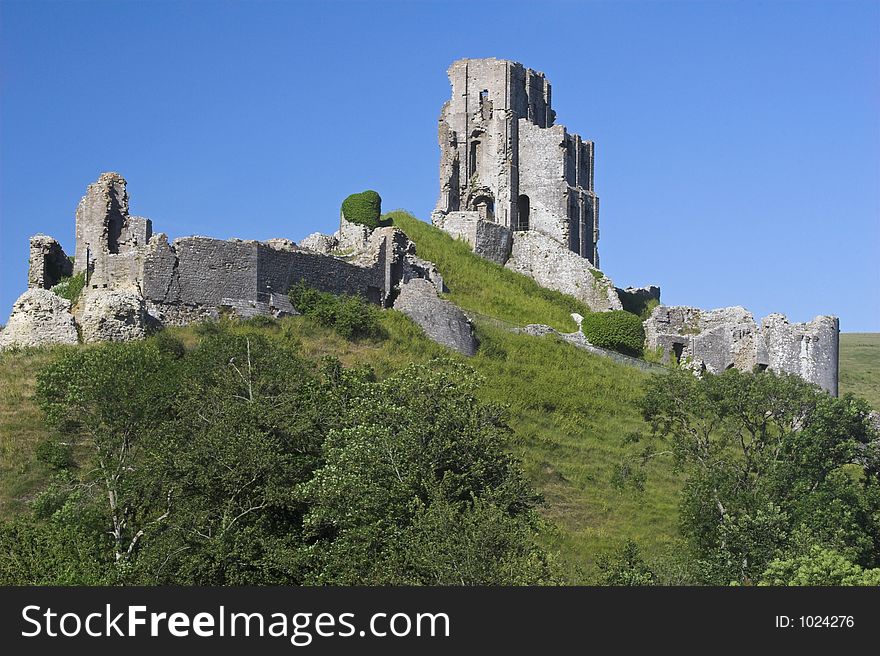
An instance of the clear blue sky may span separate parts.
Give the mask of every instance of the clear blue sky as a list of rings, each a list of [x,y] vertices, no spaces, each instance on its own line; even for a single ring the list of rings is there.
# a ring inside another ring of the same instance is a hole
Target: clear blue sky
[[[102,171],[117,170],[128,179],[132,213],[152,218],[155,229],[175,237],[193,234],[261,239],[335,230],[340,202],[349,193],[372,187],[382,194],[385,209],[406,208],[427,220],[438,195],[437,113],[450,91],[445,69],[457,57],[511,58],[548,74],[559,124],[596,142],[596,189],[601,199],[601,254],[603,268],[619,286],[659,283],[665,303],[715,307],[743,304],[759,318],[775,310],[801,322],[819,314],[838,314],[844,331],[880,331],[880,4],[876,2],[410,2],[4,2],[0,3],[2,86],[0,109],[0,323],[25,287],[29,234],[53,234],[72,253],[75,207],[84,190]]]

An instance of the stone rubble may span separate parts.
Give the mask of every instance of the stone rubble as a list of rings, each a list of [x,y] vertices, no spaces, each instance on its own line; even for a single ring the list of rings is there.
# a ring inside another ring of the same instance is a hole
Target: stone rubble
[[[146,334],[147,318],[144,299],[132,292],[100,289],[87,292],[82,303],[82,307],[77,313],[77,318],[81,331],[83,342],[90,343],[109,341],[130,341],[144,338]]]

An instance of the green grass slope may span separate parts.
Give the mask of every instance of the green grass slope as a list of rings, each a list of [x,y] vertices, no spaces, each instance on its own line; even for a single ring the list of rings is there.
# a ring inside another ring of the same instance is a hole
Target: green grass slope
[[[850,392],[867,400],[875,409],[880,410],[880,333],[841,333],[840,340],[839,367],[840,365],[839,392],[842,394]]]
[[[37,371],[54,357],[55,349],[30,349],[22,351],[0,353],[0,518],[22,509],[44,483],[48,471],[35,457],[34,448],[47,436],[42,414],[34,400]]]
[[[446,233],[404,211],[392,211],[384,217],[406,233],[416,244],[418,256],[436,263],[450,291],[447,297],[466,311],[520,326],[535,323],[544,323],[567,333],[578,329],[569,314],[576,312],[585,316],[590,312],[589,308],[572,297],[541,287],[532,279],[474,255],[464,241],[454,239]]]

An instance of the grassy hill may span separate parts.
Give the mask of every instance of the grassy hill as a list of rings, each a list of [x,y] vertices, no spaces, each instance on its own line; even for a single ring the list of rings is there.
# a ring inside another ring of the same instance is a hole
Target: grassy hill
[[[466,361],[483,376],[482,397],[508,406],[512,450],[519,456],[532,483],[546,499],[541,511],[547,521],[542,540],[558,552],[567,578],[573,584],[593,581],[597,556],[634,537],[649,558],[669,550],[676,539],[679,482],[668,463],[657,463],[643,492],[619,491],[611,483],[612,470],[624,452],[624,436],[636,430],[648,430],[635,407],[647,374],[585,352],[552,337],[538,338],[508,332],[506,324],[546,323],[563,330],[575,329],[569,312],[587,310],[572,298],[539,287],[530,279],[473,255],[466,245],[401,211],[388,216],[417,243],[419,256],[436,262],[450,289],[448,297],[476,317],[481,346],[478,355]],[[54,349],[0,353],[0,516],[16,512],[44,485],[45,471],[34,456],[35,448],[46,435],[34,398],[35,372],[53,358]],[[428,340],[417,326],[395,311],[381,313],[386,339],[351,342],[305,317],[292,317],[260,327],[247,323],[233,325],[232,330],[257,330],[279,339],[295,339],[310,359],[332,354],[347,365],[369,364],[381,378],[411,362],[427,362],[439,355],[465,360]],[[858,370],[862,388],[878,390],[876,368]],[[195,327],[168,329],[190,345],[201,339]],[[846,339],[840,364],[849,373],[849,347]],[[880,350],[880,340],[871,341],[874,355]]]
[[[839,391],[842,394],[850,392],[867,400],[875,409],[880,410],[880,333],[843,333],[840,337],[840,351],[839,364],[840,368]]]

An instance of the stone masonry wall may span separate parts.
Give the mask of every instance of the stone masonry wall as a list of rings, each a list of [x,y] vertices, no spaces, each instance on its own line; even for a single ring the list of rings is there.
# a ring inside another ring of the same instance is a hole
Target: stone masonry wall
[[[621,310],[622,305],[612,281],[600,271],[591,265],[588,260],[566,249],[560,248],[557,242],[538,232],[514,232],[512,252],[506,267],[532,277],[540,285],[573,296],[586,304],[594,311]]]
[[[72,276],[73,265],[58,241],[49,236],[38,234],[30,238],[30,248],[28,282],[28,288],[36,288],[49,289],[58,283],[62,277]]]
[[[551,107],[551,87],[544,75],[515,62],[490,58],[457,60],[448,70],[453,97],[442,107],[438,135],[441,150],[440,165],[440,198],[432,218],[439,226],[450,213],[477,212],[481,220],[493,222],[515,231],[533,230],[544,234],[598,266],[598,201],[593,190],[594,144],[555,125],[555,113]]]
[[[686,306],[661,306],[654,309],[649,319],[644,322],[646,337],[646,348],[650,350],[662,349],[666,362],[673,354],[681,362],[688,361],[694,369],[717,373],[729,368],[751,371],[755,368],[795,374],[837,396],[838,388],[839,323],[836,317],[821,316],[808,323],[790,324],[782,314],[772,314],[763,319],[759,328],[750,312],[741,307],[731,307],[706,311]]]
[[[519,134],[519,193],[529,197],[529,229],[543,233],[563,245],[567,245],[569,240],[569,230],[567,211],[568,186],[565,177],[564,145],[566,136],[565,129],[562,125],[544,129],[521,118],[518,122]]]
[[[809,381],[817,384],[834,395],[838,395],[839,329],[839,321],[836,317],[820,316],[810,322],[790,324],[782,314],[770,314],[761,321],[761,330],[767,350],[770,369],[794,373]]]

